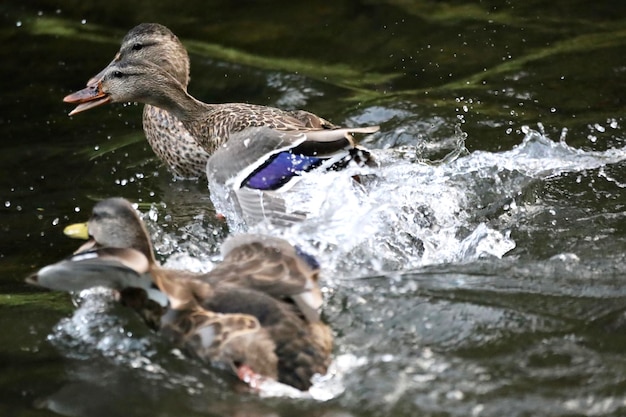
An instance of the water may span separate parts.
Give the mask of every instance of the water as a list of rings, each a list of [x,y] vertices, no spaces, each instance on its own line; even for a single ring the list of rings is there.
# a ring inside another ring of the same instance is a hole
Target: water
[[[340,173],[308,173],[286,198],[288,208],[308,207],[310,211],[307,220],[286,230],[265,224],[248,226],[236,214],[224,191],[211,193],[217,209],[226,213],[232,230],[261,232],[286,236],[322,260],[329,275],[360,276],[412,269],[426,265],[470,262],[480,259],[501,258],[517,246],[510,235],[513,229],[518,227],[521,219],[537,209],[536,205],[519,198],[534,184],[572,172],[580,173],[595,169],[600,176],[606,165],[617,164],[626,158],[626,148],[614,148],[604,151],[583,151],[567,145],[565,134],[557,143],[539,131],[522,126],[525,135],[520,144],[505,152],[467,152],[464,146],[465,133],[457,132],[454,149],[440,161],[416,161],[417,147],[375,151],[379,167],[367,170],[356,168]],[[355,171],[362,174],[363,180],[357,184],[351,179]],[[556,211],[548,209],[556,218]]]
[[[625,323],[625,136],[623,90],[624,5],[580,2],[484,2],[474,5],[418,2],[250,3],[245,6],[190,1],[184,7],[166,0],[122,8],[122,3],[62,5],[43,0],[32,4],[2,4],[0,126],[2,137],[0,196],[2,215],[0,239],[0,414],[10,416],[53,415],[76,416],[238,416],[424,416],[625,415]],[[311,110],[341,125],[381,124],[381,131],[362,141],[381,163],[356,185],[348,173],[307,176],[308,192],[293,194],[294,203],[309,200],[314,213],[303,223],[282,231],[259,225],[251,230],[283,235],[317,256],[323,268],[324,314],[337,336],[332,373],[316,380],[311,394],[303,395],[280,386],[268,386],[259,396],[236,391],[228,375],[181,356],[102,290],[71,296],[39,291],[22,283],[27,274],[72,252],[77,243],[61,236],[63,226],[86,218],[95,200],[117,194],[138,202],[163,264],[205,271],[219,260],[219,245],[229,233],[248,228],[231,215],[226,223],[215,216],[225,210],[205,182],[176,180],[153,157],[140,132],[140,105],[110,106],[69,118],[61,97],[78,88],[111,59],[123,34],[139,21],[158,21],[172,27],[192,52],[192,94],[208,102],[243,101]]]

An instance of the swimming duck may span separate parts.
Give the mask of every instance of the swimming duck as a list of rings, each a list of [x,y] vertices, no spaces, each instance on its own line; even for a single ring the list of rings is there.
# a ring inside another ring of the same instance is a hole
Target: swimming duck
[[[209,155],[196,141],[177,118],[167,111],[148,104],[144,106],[143,115],[143,128],[147,140],[157,157],[167,165],[172,172],[181,177],[188,178],[197,178],[205,176],[205,168]],[[119,50],[109,66],[126,59],[143,59],[153,62],[169,73],[186,89],[189,82],[190,63],[188,53],[175,34],[163,25],[150,23],[143,23],[130,30],[123,39]],[[109,67],[107,67],[90,79],[86,85],[95,85]]]
[[[378,130],[378,126],[354,128],[339,128],[308,112],[287,112],[275,108],[241,103],[219,104],[206,104],[190,96],[175,77],[151,61],[124,59],[110,64],[99,76],[98,80],[86,88],[65,97],[65,102],[79,103],[72,114],[109,102],[139,101],[162,108],[180,120],[188,131],[209,154],[215,154],[207,173],[210,183],[216,175],[215,167],[230,167],[240,165],[236,161],[254,161],[254,169],[242,166],[242,171],[228,170],[231,179],[246,171],[246,180],[236,186],[235,192],[255,190],[248,205],[235,201],[235,205],[248,207],[251,219],[255,222],[263,218],[286,220],[287,224],[306,217],[306,207],[303,214],[280,213],[285,205],[282,196],[270,195],[269,191],[278,190],[305,172],[316,169],[340,169],[353,162],[360,164],[372,164],[371,152],[354,144],[352,133],[372,133]],[[269,210],[265,203],[271,200],[277,201]],[[229,142],[236,137],[238,143],[229,147]]]
[[[349,156],[348,150],[356,148],[351,133],[372,133],[379,130],[378,126],[355,128],[339,128],[323,118],[304,110],[288,111],[265,106],[242,103],[210,104],[202,103],[185,92],[188,79],[188,63],[187,52],[174,35],[162,25],[152,23],[139,25],[131,30],[124,39],[121,50],[107,67],[89,81],[87,88],[66,96],[64,102],[79,104],[69,115],[78,113],[108,102],[118,102],[137,101],[160,108],[179,120],[201,147],[210,155],[221,145],[227,142],[231,135],[251,127],[266,127],[280,131],[306,135],[306,141],[314,142],[318,151],[324,141],[327,145],[325,153],[343,151],[343,156]],[[361,154],[370,158],[369,152],[359,147]],[[169,145],[174,148],[177,143],[173,142]],[[291,171],[301,171],[300,166]],[[263,137],[254,137],[256,141]],[[288,177],[294,176],[287,172]]]
[[[207,273],[202,274],[162,268],[156,261],[149,236],[143,223],[130,203],[122,198],[110,198],[96,204],[87,223],[68,226],[64,232],[70,236],[88,239],[70,258],[43,268],[28,278],[27,282],[55,290],[76,291],[97,286],[112,288],[118,292],[120,301],[138,311],[145,321],[190,355],[232,369],[240,379],[253,384],[269,377],[302,390],[310,388],[312,375],[325,373],[329,364],[332,345],[332,336],[329,327],[320,320],[319,311],[322,301],[317,281],[319,266],[314,259],[282,239],[255,235],[240,235],[227,239],[222,248],[223,262]]]

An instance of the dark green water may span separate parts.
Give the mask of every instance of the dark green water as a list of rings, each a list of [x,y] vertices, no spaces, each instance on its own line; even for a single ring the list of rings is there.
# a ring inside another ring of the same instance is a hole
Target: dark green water
[[[0,330],[0,414],[4,416],[178,416],[183,415],[432,416],[626,415],[626,340],[624,336],[626,220],[625,167],[626,5],[616,2],[560,1],[492,2],[421,1],[193,2],[112,0],[105,2],[4,1],[0,6],[0,144]],[[177,181],[153,156],[142,135],[140,105],[102,107],[70,118],[61,97],[80,87],[112,58],[125,31],[145,20],[170,26],[190,50],[192,62],[191,94],[207,102],[241,101],[310,110],[338,124],[381,124],[381,131],[365,144],[374,149],[396,148],[432,162],[449,152],[457,127],[465,133],[469,158],[444,166],[449,183],[465,178],[465,205],[454,235],[465,237],[482,223],[516,242],[502,259],[444,256],[419,269],[386,275],[359,273],[359,259],[345,258],[328,284],[326,315],[336,333],[336,356],[357,361],[343,376],[344,391],[329,401],[277,398],[263,399],[233,392],[225,376],[173,356],[127,312],[116,309],[67,321],[76,311],[68,295],[42,292],[22,282],[27,274],[70,253],[77,244],[61,235],[65,224],[86,219],[95,200],[117,194],[152,207],[156,215],[150,223],[162,261],[184,251],[201,260],[213,257],[228,230],[215,217],[204,181]],[[559,148],[543,147],[531,174],[515,163],[533,161],[535,147],[516,148],[523,140],[522,125],[540,130],[538,122],[556,146],[563,132],[571,151],[562,159],[569,164],[542,174],[541,167],[560,157]],[[81,321],[94,324],[82,339],[68,328]],[[474,170],[462,167],[463,161],[478,165],[484,156],[488,164]]]

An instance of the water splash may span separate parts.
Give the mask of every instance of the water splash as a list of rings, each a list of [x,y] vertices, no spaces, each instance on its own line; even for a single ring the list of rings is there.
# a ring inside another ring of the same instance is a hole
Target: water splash
[[[468,154],[464,147],[464,133],[457,132],[455,149],[441,161],[431,162],[416,160],[409,149],[375,151],[381,167],[364,172],[360,169],[361,185],[352,180],[355,169],[337,173],[310,173],[304,175],[300,185],[286,198],[288,207],[309,207],[310,215],[305,221],[287,229],[264,224],[248,226],[232,208],[226,208],[230,203],[213,196],[225,195],[222,190],[212,190],[212,199],[226,212],[232,232],[251,230],[286,237],[318,257],[329,275],[338,273],[351,276],[403,270],[434,264],[466,262],[484,258],[500,258],[516,246],[508,229],[498,230],[492,223],[499,213],[518,210],[514,199],[534,182],[567,173],[595,169],[624,160],[626,152],[623,148],[601,152],[585,151],[568,146],[563,137],[556,143],[540,132],[524,127],[525,136],[521,144],[509,151],[497,153],[479,151]]]
[[[81,291],[73,296],[73,300],[77,307],[72,316],[61,320],[55,327],[52,334],[47,338],[51,343],[71,357],[78,359],[85,359],[97,352],[111,359],[132,362],[136,361],[149,363],[148,358],[154,354],[153,338],[146,334],[148,329],[143,329],[144,336],[133,336],[132,331],[125,328],[128,323],[127,315],[113,314],[113,310],[118,306],[115,291],[101,287]],[[119,309],[122,314],[124,309]],[[142,328],[146,326],[138,326]]]

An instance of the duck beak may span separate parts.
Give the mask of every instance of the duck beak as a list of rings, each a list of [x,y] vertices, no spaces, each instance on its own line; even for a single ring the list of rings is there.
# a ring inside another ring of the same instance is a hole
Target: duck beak
[[[87,87],[64,97],[63,101],[67,103],[78,104],[76,108],[69,113],[70,116],[87,110],[110,102],[111,98],[108,94],[103,92],[102,87],[101,79],[96,78],[101,75],[99,74],[91,79],[90,79]]]
[[[73,224],[65,227],[64,232],[65,235],[71,238],[81,239],[85,240],[89,239],[88,223],[79,223]]]
[[[104,69],[94,76],[89,79],[86,84],[86,88],[66,96],[62,101],[69,103],[80,103],[77,107],[69,113],[70,116],[97,106],[107,103],[111,101],[109,96],[102,92],[101,86],[101,82],[108,68],[118,62],[120,58],[120,53],[118,52],[110,63]]]
[[[86,84],[87,87],[93,87],[97,86],[99,82],[103,79],[106,69],[108,69],[108,65],[107,67],[93,77],[89,79],[87,83]]]
[[[87,87],[92,87],[98,84],[104,77],[105,72],[109,69],[108,68],[117,63],[120,59],[120,53],[118,52],[115,56],[113,60],[101,71],[97,74],[91,78],[90,78],[86,84]]]
[[[96,241],[92,238],[90,238],[88,228],[88,223],[87,222],[83,223],[79,223],[70,225],[64,228],[64,234],[71,238],[87,240],[84,244],[79,247],[74,253],[77,254],[89,250],[93,249],[96,245]]]

